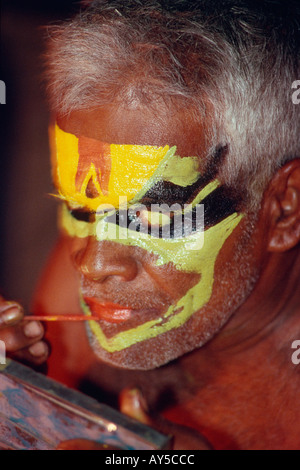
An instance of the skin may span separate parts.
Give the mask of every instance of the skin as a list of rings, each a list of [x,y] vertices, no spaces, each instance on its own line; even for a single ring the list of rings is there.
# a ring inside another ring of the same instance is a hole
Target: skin
[[[211,446],[216,449],[296,449],[300,447],[299,436],[300,409],[296,399],[299,388],[299,369],[291,363],[291,343],[300,337],[299,310],[300,293],[299,284],[300,262],[299,244],[300,232],[300,161],[294,160],[278,171],[265,193],[259,213],[251,215],[243,208],[244,217],[223,245],[215,264],[213,293],[208,303],[179,329],[172,330],[160,336],[129,347],[126,351],[105,357],[106,362],[113,362],[113,366],[99,363],[97,345],[89,344],[84,324],[48,324],[46,337],[53,349],[47,366],[49,375],[71,386],[84,389],[84,383],[96,388],[99,399],[114,405],[120,395],[120,407],[124,412],[175,436],[175,449],[203,449]],[[124,304],[131,302],[134,290],[136,305],[155,301],[163,309],[174,303],[198,282],[198,273],[179,271],[171,264],[157,266],[155,256],[138,246],[127,246],[109,241],[99,241],[96,237],[78,238],[62,233],[38,287],[34,302],[34,313],[52,314],[81,313],[77,292],[79,287],[90,296],[119,301],[108,293],[117,292]],[[119,106],[69,114],[69,118],[58,116],[58,123],[65,131],[116,144],[141,145],[176,145],[180,156],[198,155],[203,160],[207,152],[205,122],[200,128],[191,121],[189,113],[157,113],[155,118],[145,109],[123,109]],[[141,390],[143,399],[138,395],[133,399],[127,387]],[[136,370],[146,361],[156,369],[145,371]],[[185,354],[187,341],[191,352]],[[125,360],[129,369],[122,370]]]
[[[1,297],[0,298],[0,340],[4,342],[7,355],[13,354],[16,359],[20,358],[25,362],[32,364],[39,365],[45,362],[49,354],[49,348],[47,344],[43,339],[44,333],[44,328],[42,323],[37,321],[24,321],[24,311],[19,303],[12,301],[8,301]]]

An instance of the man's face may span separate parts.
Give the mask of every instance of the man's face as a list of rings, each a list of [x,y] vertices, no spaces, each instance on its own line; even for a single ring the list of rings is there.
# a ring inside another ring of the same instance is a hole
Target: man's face
[[[251,229],[240,198],[218,180],[218,169],[226,155],[226,149],[218,147],[209,153],[206,138],[209,124],[197,125],[188,111],[170,113],[169,109],[160,109],[155,113],[139,108],[110,107],[72,113],[67,117],[57,116],[57,123],[51,130],[53,176],[60,197],[65,201],[61,213],[61,224],[68,238],[71,254],[80,275],[79,293],[83,310],[88,315],[99,316],[99,321],[91,320],[86,323],[92,349],[104,361],[118,366],[136,369],[150,369],[164,364],[204,344],[220,329],[249,293],[257,277],[258,263]],[[202,222],[201,204],[204,209],[204,228]],[[163,214],[157,210],[164,203]]]

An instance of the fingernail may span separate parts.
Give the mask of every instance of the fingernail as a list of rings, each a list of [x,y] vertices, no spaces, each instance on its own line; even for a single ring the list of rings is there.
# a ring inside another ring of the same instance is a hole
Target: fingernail
[[[8,325],[12,324],[21,319],[22,315],[22,311],[19,307],[15,306],[13,307],[11,307],[7,310],[1,315],[1,319],[4,323]]]
[[[47,351],[47,347],[45,343],[41,341],[39,342],[38,342],[33,345],[28,349],[31,355],[36,357],[43,356]]]
[[[41,324],[35,321],[31,321],[25,325],[23,330],[26,337],[32,338],[41,335],[43,331],[42,328]]]

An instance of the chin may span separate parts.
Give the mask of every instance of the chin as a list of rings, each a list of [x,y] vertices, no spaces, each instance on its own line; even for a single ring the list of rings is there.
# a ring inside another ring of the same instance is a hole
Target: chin
[[[89,341],[94,353],[99,360],[111,366],[123,369],[147,371],[163,366],[200,347],[211,338],[206,333],[191,337],[190,322],[188,323],[177,329],[172,330],[153,338],[136,343],[120,351],[110,352],[101,347],[97,339],[87,325],[87,332]]]
[[[89,334],[89,341],[94,353],[99,360],[107,364],[121,369],[138,370],[151,370],[161,366],[167,363],[181,354],[173,351],[166,351],[160,347],[158,338],[152,339],[135,344],[121,351],[109,352],[102,348],[99,344],[97,340],[93,335]]]

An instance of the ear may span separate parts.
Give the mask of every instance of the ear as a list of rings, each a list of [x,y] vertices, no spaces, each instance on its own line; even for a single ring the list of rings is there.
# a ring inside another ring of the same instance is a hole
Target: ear
[[[277,172],[275,176],[271,182],[266,194],[264,201],[268,206],[269,220],[269,229],[268,250],[274,252],[283,252],[292,248],[298,244],[300,239],[300,159],[296,159],[289,162]]]

